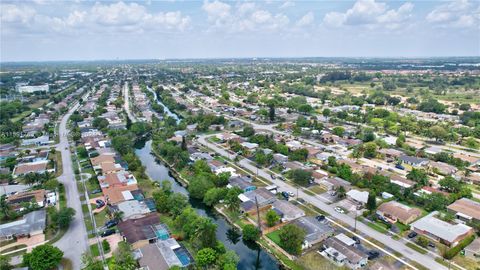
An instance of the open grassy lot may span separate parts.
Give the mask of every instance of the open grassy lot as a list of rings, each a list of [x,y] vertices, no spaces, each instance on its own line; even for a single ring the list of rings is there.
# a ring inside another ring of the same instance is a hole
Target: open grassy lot
[[[97,227],[100,227],[104,225],[108,218],[107,215],[107,208],[104,208],[102,211],[94,214],[95,224],[96,222]]]
[[[269,233],[266,235],[267,237],[278,245],[280,245],[280,241],[279,232],[278,230],[276,231],[272,231],[274,232]]]
[[[299,258],[297,262],[305,269],[312,270],[328,270],[349,269],[346,267],[339,267],[330,262],[315,250],[313,250],[303,255]]]
[[[313,192],[317,194],[321,194],[326,192],[326,189],[323,188],[319,185],[314,185],[307,190],[310,190],[312,192]]]

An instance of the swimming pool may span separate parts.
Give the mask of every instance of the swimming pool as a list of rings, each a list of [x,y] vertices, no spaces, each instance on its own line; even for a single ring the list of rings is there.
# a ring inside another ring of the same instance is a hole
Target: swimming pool
[[[169,238],[170,236],[169,232],[168,231],[165,227],[161,225],[158,225],[154,227],[155,234],[157,238],[161,240],[165,240]]]
[[[182,248],[175,249],[174,252],[176,254],[183,266],[186,266],[190,264],[192,260],[191,261],[191,257],[187,250],[185,248],[181,247]]]

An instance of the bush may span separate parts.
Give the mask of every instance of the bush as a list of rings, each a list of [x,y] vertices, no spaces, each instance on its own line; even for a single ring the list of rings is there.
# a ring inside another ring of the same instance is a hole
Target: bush
[[[102,241],[102,245],[103,251],[108,253],[110,250],[110,246],[109,242],[105,239]]]
[[[444,255],[445,258],[447,259],[451,259],[460,251],[471,243],[475,238],[475,236],[473,235],[471,235],[460,242],[460,243],[446,251]]]

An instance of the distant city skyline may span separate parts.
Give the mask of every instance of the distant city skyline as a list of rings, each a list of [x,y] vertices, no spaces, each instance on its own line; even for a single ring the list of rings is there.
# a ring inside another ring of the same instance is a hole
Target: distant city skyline
[[[176,1],[67,1],[37,0],[33,1],[1,1],[0,6],[1,30],[0,61],[114,60],[119,59],[175,59],[230,58],[339,57],[411,57],[480,56],[480,2],[463,0],[441,2],[437,1],[381,1],[369,0],[347,1]]]

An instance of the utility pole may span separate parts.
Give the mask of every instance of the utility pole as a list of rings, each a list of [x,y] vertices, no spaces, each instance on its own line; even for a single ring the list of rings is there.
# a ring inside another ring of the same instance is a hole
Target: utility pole
[[[259,231],[260,231],[260,235],[262,235],[261,222],[260,217],[259,206],[258,201],[256,196],[255,195],[255,200],[257,215],[257,223]]]
[[[355,210],[355,214],[354,225],[354,232],[356,232],[357,220],[358,210]]]

